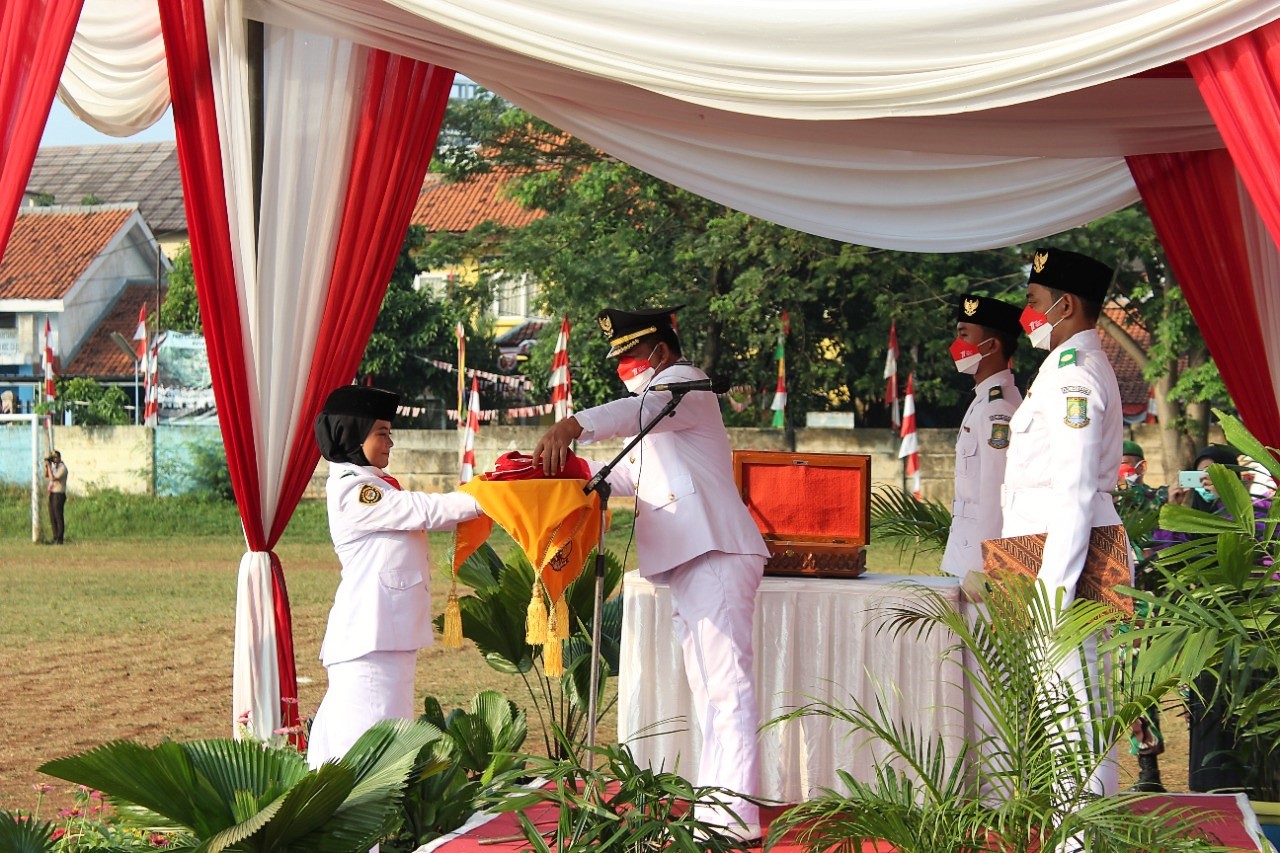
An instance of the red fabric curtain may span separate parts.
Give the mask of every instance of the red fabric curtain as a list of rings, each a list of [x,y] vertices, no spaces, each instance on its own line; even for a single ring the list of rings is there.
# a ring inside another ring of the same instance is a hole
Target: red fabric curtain
[[[1278,21],[1187,59],[1187,63],[1240,175],[1274,240],[1280,241],[1280,87],[1280,25]]]
[[[1280,446],[1280,420],[1276,394],[1265,362],[1262,332],[1251,284],[1252,276],[1244,237],[1236,169],[1227,150],[1133,156],[1126,158],[1174,273],[1245,424],[1268,446]]]
[[[0,258],[4,254],[46,122],[84,0],[3,0],[0,4]]]
[[[311,426],[329,392],[353,379],[371,334],[418,195],[425,178],[454,77],[454,71],[379,51],[371,52],[361,113],[329,288],[303,404],[302,421],[290,451],[279,507],[268,542],[277,542],[308,483],[320,455]]]

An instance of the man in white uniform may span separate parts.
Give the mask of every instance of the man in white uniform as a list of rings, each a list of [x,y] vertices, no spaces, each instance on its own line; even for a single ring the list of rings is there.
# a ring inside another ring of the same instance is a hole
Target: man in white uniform
[[[1009,366],[1020,336],[1019,309],[1002,301],[978,295],[965,295],[957,306],[956,339],[950,350],[958,371],[973,375],[976,395],[965,413],[956,444],[955,471],[955,499],[952,505],[953,519],[940,569],[965,581],[971,572],[982,571],[981,540],[1000,537],[1002,526],[1000,495],[1005,476],[1011,417],[1022,399]]]
[[[311,768],[344,755],[369,726],[384,719],[413,719],[417,717],[414,684],[417,650],[433,643],[429,606],[430,556],[427,531],[445,529],[482,514],[475,500],[464,493],[432,494],[402,490],[397,481],[382,470],[388,463],[392,446],[391,427],[399,397],[394,393],[370,387],[343,386],[330,393],[314,428],[322,455],[331,462],[326,491],[331,536],[343,570],[320,653],[330,683],[310,731],[308,759]]]
[[[1051,350],[1011,422],[1011,435],[1003,502],[1003,536],[1046,534],[1043,562],[1037,576],[1052,596],[1061,591],[1065,607],[1074,599],[1077,580],[1082,572],[1092,527],[1121,524],[1111,496],[1123,448],[1123,425],[1120,395],[1114,371],[1102,349],[1096,324],[1112,278],[1112,270],[1098,261],[1076,253],[1048,248],[1034,252],[1022,324],[1034,347]],[[1118,791],[1118,767],[1113,755],[1090,780],[1090,788],[1101,795]],[[1058,668],[1058,676],[1073,686],[1079,699],[1084,700],[1084,672],[1076,655]],[[1095,641],[1086,643],[1085,654],[1095,685],[1098,672]]]
[[[637,495],[635,531],[641,576],[670,586],[674,622],[683,647],[685,667],[703,746],[695,784],[720,787],[751,796],[759,793],[757,729],[759,720],[754,681],[752,635],[756,593],[768,552],[760,532],[742,502],[733,480],[731,451],[716,395],[693,391],[616,467],[608,481],[617,495]],[[561,470],[574,439],[586,443],[637,434],[670,400],[671,392],[647,390],[652,384],[704,380],[708,377],[684,359],[671,319],[677,307],[635,312],[607,309],[599,314],[600,326],[611,347],[609,356],[619,358],[618,373],[632,395],[579,413],[554,425],[540,440],[533,455],[549,474]],[[735,798],[701,817],[742,841],[760,837],[758,807]],[[594,475],[603,465],[590,463]]]

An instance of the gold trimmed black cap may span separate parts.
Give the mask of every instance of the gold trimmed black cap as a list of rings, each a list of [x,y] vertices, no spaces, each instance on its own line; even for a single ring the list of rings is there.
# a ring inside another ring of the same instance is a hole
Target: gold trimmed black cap
[[[394,421],[400,396],[393,392],[374,387],[354,385],[346,385],[333,390],[326,399],[320,414],[355,417],[390,421]]]
[[[1094,303],[1104,304],[1113,276],[1113,270],[1101,262],[1082,254],[1053,248],[1034,250],[1028,284],[1038,284],[1044,287],[1075,295]]]
[[[605,339],[611,347],[608,356],[613,357],[622,355],[637,345],[644,336],[656,333],[660,328],[674,328],[674,314],[685,305],[678,305],[673,307],[646,309],[631,312],[610,308],[603,309],[598,315],[598,323]]]
[[[1020,322],[1021,309],[1001,300],[974,294],[966,294],[961,297],[956,310],[956,322],[969,323],[985,327],[1016,338],[1023,333]]]

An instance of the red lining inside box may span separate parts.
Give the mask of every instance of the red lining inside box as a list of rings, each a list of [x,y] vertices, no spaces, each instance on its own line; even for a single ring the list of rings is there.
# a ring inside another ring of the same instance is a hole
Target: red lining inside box
[[[778,539],[814,538],[828,541],[842,539],[860,542],[864,540],[866,526],[862,496],[866,488],[864,470],[850,467],[825,467],[809,464],[762,464],[746,463],[741,466],[741,490],[745,503],[762,532],[768,537]]]

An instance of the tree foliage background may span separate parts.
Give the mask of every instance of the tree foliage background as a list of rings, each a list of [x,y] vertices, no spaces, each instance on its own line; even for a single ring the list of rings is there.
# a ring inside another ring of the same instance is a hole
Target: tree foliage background
[[[491,95],[451,104],[435,168],[452,180],[491,170],[509,171],[511,197],[546,214],[528,227],[504,231],[493,226],[454,247],[474,253],[478,241],[502,245],[482,271],[489,278],[526,272],[541,283],[541,309],[550,316],[568,315],[576,330],[572,345],[575,402],[590,406],[615,397],[619,388],[594,321],[600,307],[684,305],[678,322],[687,357],[709,372],[755,389],[751,407],[728,418],[740,425],[766,424],[776,373],[774,354],[782,311],[791,317],[786,346],[790,413],[853,409],[861,426],[887,426],[882,373],[890,323],[898,325],[900,377],[914,371],[919,422],[924,426],[955,426],[970,400],[971,382],[954,371],[947,348],[954,336],[954,308],[959,294],[972,291],[1022,304],[1029,245],[945,255],[878,250],[814,236],[761,220],[685,191],[632,168]],[[1136,362],[1159,394],[1167,469],[1185,467],[1195,449],[1206,441],[1209,405],[1230,406],[1225,390],[1141,204],[1039,243],[1095,255],[1118,269],[1114,295],[1126,301],[1125,322],[1102,324]],[[535,381],[548,374],[555,329],[552,323],[524,368]],[[1024,340],[1014,366],[1021,385],[1027,385],[1041,358]]]

